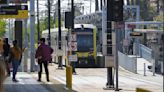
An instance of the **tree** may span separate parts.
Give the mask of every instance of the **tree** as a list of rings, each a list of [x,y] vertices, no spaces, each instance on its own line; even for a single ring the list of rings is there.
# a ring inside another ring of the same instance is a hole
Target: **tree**
[[[163,21],[164,17],[164,13],[160,13],[160,14],[154,17],[153,20],[156,21],[161,21],[159,22],[164,23],[164,19]],[[164,30],[163,26],[164,26],[163,24],[160,29],[163,30]]]
[[[149,21],[153,20],[153,18],[155,15],[155,7],[154,6],[150,6],[150,1],[148,0],[140,0],[140,6],[139,4],[140,8],[141,19],[145,21]]]
[[[131,0],[131,5],[132,5],[136,4],[134,2],[134,0]]]
[[[44,17],[46,18],[42,19],[40,25],[41,23],[40,29],[42,30],[46,30],[48,27],[48,22],[47,24],[48,18],[49,17]],[[54,28],[54,18],[51,16],[50,18],[51,28]]]
[[[127,0],[127,5],[130,5],[130,0]]]
[[[140,0],[136,0],[136,5],[139,5],[140,7],[140,3],[141,1]]]
[[[6,27],[6,21],[2,20],[0,20],[0,37],[4,36]]]
[[[163,18],[164,20],[164,13],[161,13],[161,14],[154,17],[153,20],[156,21],[164,22]]]

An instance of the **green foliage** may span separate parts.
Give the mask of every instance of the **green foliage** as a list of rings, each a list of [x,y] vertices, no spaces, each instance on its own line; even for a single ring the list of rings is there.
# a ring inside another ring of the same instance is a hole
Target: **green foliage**
[[[6,21],[2,20],[0,20],[0,37],[4,36],[6,27]]]
[[[160,14],[154,17],[153,20],[156,21],[160,21],[160,22],[164,23],[164,13],[160,13]],[[163,23],[162,25],[160,28],[162,31],[163,29],[163,25],[164,27]]]
[[[154,6],[150,6],[149,3],[150,3],[149,0],[139,0],[141,1],[140,4],[140,11],[141,19],[145,21],[152,21],[154,16],[156,16],[157,12],[156,11],[156,7]]]
[[[48,27],[48,17],[46,17],[40,21],[40,26],[41,30],[46,30]],[[54,21],[52,15],[50,18],[50,24],[51,28],[54,28]]]
[[[158,15],[153,18],[154,21],[157,21],[164,22],[164,14],[162,13]]]
[[[55,27],[58,27],[58,19],[55,19]],[[61,28],[63,25],[63,21],[61,21]],[[63,18],[63,20],[64,20],[64,19]]]

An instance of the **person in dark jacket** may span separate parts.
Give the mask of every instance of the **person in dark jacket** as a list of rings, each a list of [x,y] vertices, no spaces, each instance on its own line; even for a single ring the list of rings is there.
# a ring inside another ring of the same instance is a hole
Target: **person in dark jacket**
[[[4,59],[6,67],[7,75],[8,76],[10,76],[10,67],[9,66],[10,62],[9,58],[10,46],[8,42],[8,38],[4,38],[3,51],[4,51],[3,54]]]
[[[43,63],[45,70],[48,83],[50,81],[49,78],[49,74],[48,65],[49,63],[52,59],[51,54],[53,53],[53,49],[49,46],[45,44],[45,38],[41,38],[40,40],[40,44],[36,51],[35,58],[39,59],[38,60],[38,63],[40,67],[38,74],[38,81],[41,81],[42,67],[42,65]]]

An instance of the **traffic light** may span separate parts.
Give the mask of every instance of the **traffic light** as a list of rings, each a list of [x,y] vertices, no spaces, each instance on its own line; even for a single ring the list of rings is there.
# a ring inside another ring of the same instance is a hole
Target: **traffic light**
[[[65,12],[65,28],[71,28],[72,24],[72,20],[71,22],[72,16],[72,12]]]
[[[108,17],[110,21],[123,21],[123,3],[124,5],[123,0],[107,0],[107,19]]]
[[[123,21],[123,0],[113,0],[113,17],[114,21]]]

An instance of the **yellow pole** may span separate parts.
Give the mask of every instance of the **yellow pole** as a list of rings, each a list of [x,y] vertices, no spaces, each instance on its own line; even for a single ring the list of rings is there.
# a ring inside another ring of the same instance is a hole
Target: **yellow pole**
[[[66,71],[66,87],[71,90],[72,90],[72,66],[71,66],[69,61],[67,57]],[[68,51],[67,56],[71,55],[71,51]]]
[[[72,66],[66,66],[66,86],[68,89],[72,89]]]
[[[136,88],[136,92],[153,92],[146,89],[140,88]]]

